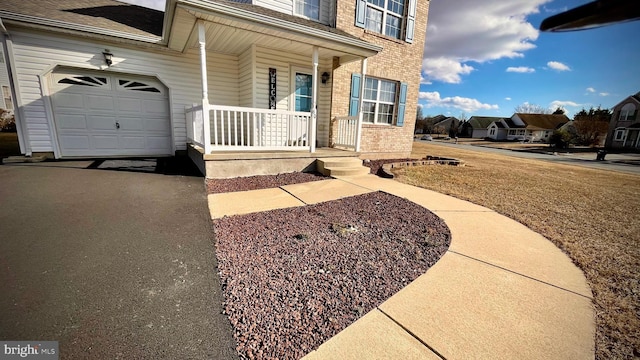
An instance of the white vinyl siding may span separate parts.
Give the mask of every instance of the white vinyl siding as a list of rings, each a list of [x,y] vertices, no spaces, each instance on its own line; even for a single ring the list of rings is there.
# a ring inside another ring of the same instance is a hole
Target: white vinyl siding
[[[102,53],[106,45],[68,37],[62,38],[51,36],[41,32],[19,31],[12,31],[12,35],[18,86],[21,96],[23,116],[33,152],[45,152],[54,151],[50,116],[50,110],[43,99],[43,91],[40,76],[54,69],[57,65],[98,70],[104,68],[104,60]],[[123,45],[108,47],[113,56],[113,65],[107,71],[143,75],[156,77],[169,88],[173,142],[177,151],[186,149],[185,107],[201,101],[201,88],[199,55],[195,48],[184,54],[130,47]],[[207,52],[209,88],[209,100],[212,104],[231,105],[238,105],[238,61],[237,57]]]
[[[253,4],[264,7],[269,9],[288,14],[293,14],[293,0],[253,0]]]
[[[294,2],[297,2],[299,0],[254,0],[253,2],[249,1],[240,1],[250,3],[283,13],[291,15],[299,15],[296,11]],[[316,0],[319,1],[319,19],[316,20],[328,26],[331,18],[330,13],[330,2],[335,0]],[[308,0],[301,0],[304,1],[310,1]]]
[[[255,54],[256,62],[255,67],[256,71],[254,81],[256,85],[254,93],[255,95],[253,102],[257,108],[268,109],[269,80],[269,68],[275,68],[277,80],[277,109],[282,110],[290,110],[290,102],[292,93],[290,73],[292,67],[297,68],[312,68],[312,56],[293,54],[284,54],[278,51],[256,46]],[[331,79],[325,84],[321,84],[318,78],[318,99],[317,140],[321,146],[328,146],[329,138],[330,115],[331,101]],[[318,69],[318,77],[323,71],[331,72],[332,59],[320,59]]]
[[[239,56],[238,69],[239,91],[238,98],[239,96],[239,106],[248,107],[255,107],[254,100],[254,68],[255,46],[251,46]]]

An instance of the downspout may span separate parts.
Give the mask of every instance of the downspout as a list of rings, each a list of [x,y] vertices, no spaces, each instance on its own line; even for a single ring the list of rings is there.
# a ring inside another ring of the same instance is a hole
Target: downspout
[[[14,63],[12,42],[8,31],[0,18],[0,31],[2,34],[2,43],[5,56],[5,62],[7,69],[9,80],[10,89],[13,95],[12,99],[14,102],[14,116],[20,149],[21,153],[27,156],[32,156],[32,150],[27,131],[26,126],[23,120],[25,118],[22,113],[22,102],[16,81],[17,75],[12,64]]]

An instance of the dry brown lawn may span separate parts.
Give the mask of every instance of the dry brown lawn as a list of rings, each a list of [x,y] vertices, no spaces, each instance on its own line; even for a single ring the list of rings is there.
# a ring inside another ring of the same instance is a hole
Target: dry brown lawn
[[[575,264],[583,270],[594,294],[594,305],[596,312],[596,359],[632,359],[640,356],[640,176],[612,171],[606,171],[534,160],[523,159],[422,143],[414,143],[413,158],[421,158],[427,155],[453,157],[466,161],[466,167],[456,167],[443,165],[400,169],[395,172],[399,181],[444,193],[488,207],[520,222],[549,239],[569,255]]]

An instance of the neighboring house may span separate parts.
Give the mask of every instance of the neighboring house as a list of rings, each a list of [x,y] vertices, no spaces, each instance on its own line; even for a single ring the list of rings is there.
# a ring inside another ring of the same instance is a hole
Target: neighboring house
[[[507,136],[507,130],[508,126],[506,122],[508,119],[501,118],[492,122],[487,129],[487,137],[496,140],[506,140]]]
[[[537,141],[548,142],[554,131],[560,128],[570,120],[563,114],[536,114],[516,113],[510,118],[493,121],[488,128],[488,137],[497,140],[506,140],[510,141],[517,140]]]
[[[449,136],[456,136],[456,132],[458,128],[460,122],[457,118],[453,117],[446,117],[436,122],[432,126],[432,132],[440,134],[445,134]]]
[[[0,19],[6,30],[2,38],[15,97],[19,141],[23,154],[48,153],[55,157],[167,156],[196,147],[206,159],[231,151],[244,153],[243,159],[252,158],[251,152],[289,152],[288,159],[299,153],[314,154],[317,147],[346,149],[365,157],[407,157],[411,151],[429,1],[405,0],[256,0],[252,1],[198,0],[166,0],[165,13],[111,0],[6,0],[0,3]]]
[[[613,113],[609,124],[609,128],[605,144],[609,148],[617,148],[636,149],[640,148],[640,122],[638,116],[638,109],[640,109],[640,92],[628,97],[613,107]]]
[[[490,117],[476,116],[472,116],[465,124],[465,135],[474,138],[484,138],[489,136],[489,126],[495,122],[499,122],[505,119],[500,117]]]

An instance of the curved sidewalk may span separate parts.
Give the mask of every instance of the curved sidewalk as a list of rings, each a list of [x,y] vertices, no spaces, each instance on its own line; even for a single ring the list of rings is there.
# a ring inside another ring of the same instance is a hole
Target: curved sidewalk
[[[285,186],[275,190],[284,201],[281,207],[298,206],[379,190],[410,200],[430,210],[443,219],[451,230],[452,238],[450,248],[440,260],[424,274],[380,305],[306,356],[308,360],[326,359],[594,359],[595,322],[591,291],[583,274],[570,259],[548,240],[519,223],[486,208],[442,194],[371,175],[365,175]],[[235,194],[209,195],[212,217],[221,216],[214,211]],[[253,205],[260,203],[255,193],[250,195]]]

